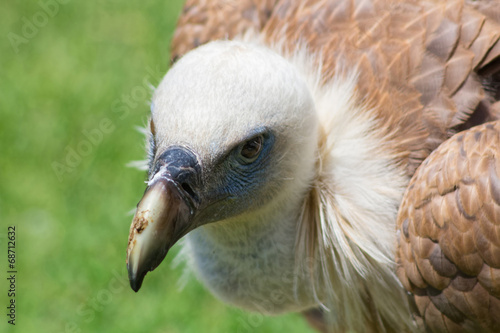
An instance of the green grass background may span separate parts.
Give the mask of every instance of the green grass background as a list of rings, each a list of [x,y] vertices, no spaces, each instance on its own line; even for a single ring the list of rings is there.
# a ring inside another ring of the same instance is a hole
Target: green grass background
[[[155,86],[168,68],[170,41],[183,1],[128,1],[110,0],[95,2],[69,1],[65,4],[58,3],[57,13],[43,21],[44,12],[38,1],[13,1],[0,2],[0,219],[0,277],[1,332],[294,332],[312,332],[302,318],[296,314],[274,317],[265,317],[226,306],[209,294],[195,278],[189,278],[183,291],[179,291],[178,282],[182,277],[182,268],[172,269],[171,262],[177,251],[176,247],[157,271],[148,275],[141,291],[136,294],[129,288],[125,269],[125,252],[131,216],[127,214],[135,205],[143,194],[145,174],[124,166],[127,162],[143,158],[143,136],[133,128],[144,124],[148,114],[150,93],[145,94],[145,79]],[[17,274],[16,299],[16,326],[7,325],[7,228],[10,224],[16,227]],[[103,120],[108,118],[113,130],[103,134],[102,142],[85,146],[86,137],[83,132],[97,130]],[[53,164],[65,165],[68,151],[87,148],[87,153],[63,174],[54,170]],[[26,39],[20,44],[12,43],[13,34]],[[35,24],[35,31],[26,30],[27,21]],[[125,106],[122,96],[132,98],[132,102]]]

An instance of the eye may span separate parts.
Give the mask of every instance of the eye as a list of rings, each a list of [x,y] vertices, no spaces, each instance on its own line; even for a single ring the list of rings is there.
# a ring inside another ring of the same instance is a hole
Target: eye
[[[245,163],[250,163],[256,160],[260,153],[262,149],[263,143],[263,139],[262,135],[259,135],[245,142],[241,147],[240,154],[241,160]]]

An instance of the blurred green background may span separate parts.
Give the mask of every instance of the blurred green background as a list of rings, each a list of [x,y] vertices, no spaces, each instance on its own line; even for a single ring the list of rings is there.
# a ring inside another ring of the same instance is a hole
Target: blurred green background
[[[0,230],[1,258],[0,303],[2,310],[0,332],[312,332],[302,318],[294,314],[276,317],[265,317],[226,306],[205,291],[195,278],[184,279],[182,267],[173,270],[171,263],[178,249],[174,248],[165,261],[154,273],[148,275],[140,292],[135,294],[128,286],[125,264],[125,252],[129,227],[132,217],[129,213],[143,194],[145,173],[125,166],[129,161],[144,158],[144,138],[134,127],[144,125],[149,111],[150,85],[156,86],[169,65],[169,45],[178,16],[182,8],[182,1],[101,1],[97,4],[81,1],[44,0],[39,1],[2,1],[0,5],[1,18],[0,67]],[[7,228],[11,225],[16,227],[16,326],[7,324],[8,287],[7,274]],[[178,287],[179,280],[187,285],[181,292]]]

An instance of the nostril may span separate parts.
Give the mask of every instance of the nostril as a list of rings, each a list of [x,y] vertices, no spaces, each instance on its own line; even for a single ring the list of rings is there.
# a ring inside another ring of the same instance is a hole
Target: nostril
[[[191,187],[186,183],[182,183],[181,186],[186,193],[190,196],[192,197],[190,198],[195,198],[195,194]]]

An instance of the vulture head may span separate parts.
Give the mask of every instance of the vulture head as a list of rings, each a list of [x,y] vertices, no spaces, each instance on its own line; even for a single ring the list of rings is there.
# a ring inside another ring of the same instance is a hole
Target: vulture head
[[[155,269],[178,240],[195,229],[232,230],[236,239],[248,245],[261,239],[257,230],[272,233],[274,221],[290,220],[289,230],[295,230],[297,217],[315,171],[318,131],[318,121],[310,89],[298,69],[278,54],[264,47],[236,41],[216,41],[193,50],[178,61],[162,80],[153,97],[151,111],[149,147],[150,151],[149,174],[146,191],[138,206],[131,228],[127,253],[127,265],[132,289],[138,291],[147,272]],[[255,252],[260,256],[266,252],[254,243]]]

